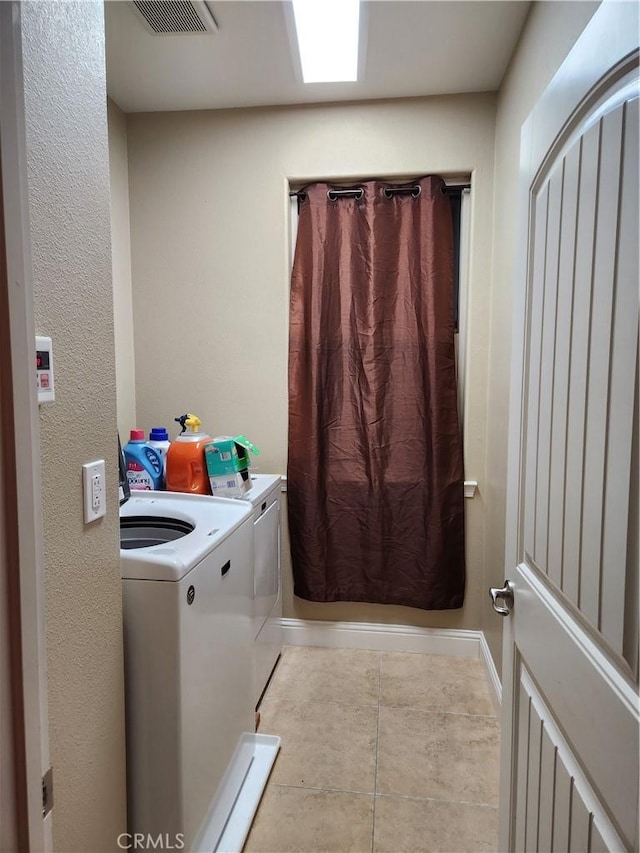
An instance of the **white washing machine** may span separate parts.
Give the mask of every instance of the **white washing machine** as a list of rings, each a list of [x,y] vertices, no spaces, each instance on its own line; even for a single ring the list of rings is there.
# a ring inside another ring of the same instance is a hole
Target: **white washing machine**
[[[243,495],[243,500],[250,502],[253,508],[255,561],[254,584],[254,671],[253,694],[256,708],[282,651],[280,619],[282,615],[280,547],[281,476],[265,474],[250,474],[251,488]]]
[[[254,734],[253,670],[254,526],[252,507],[237,500],[159,492],[134,493],[121,508],[121,559],[124,613],[129,831],[173,839],[189,850],[240,849],[279,744]],[[244,822],[238,841],[221,840],[235,803],[244,797],[255,797],[255,807],[244,806]],[[253,794],[245,789],[254,770],[260,778],[252,780]]]

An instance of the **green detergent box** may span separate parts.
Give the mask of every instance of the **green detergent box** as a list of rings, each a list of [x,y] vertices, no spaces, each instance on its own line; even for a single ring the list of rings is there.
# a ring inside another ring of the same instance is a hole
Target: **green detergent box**
[[[259,455],[259,450],[244,436],[218,436],[209,444],[205,448],[205,458],[209,477],[214,478],[246,472],[251,465],[250,454]]]

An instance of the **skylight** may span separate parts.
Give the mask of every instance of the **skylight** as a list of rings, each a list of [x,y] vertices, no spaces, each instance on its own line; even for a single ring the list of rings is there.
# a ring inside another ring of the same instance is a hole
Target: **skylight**
[[[293,0],[294,15],[304,83],[335,82],[352,82],[357,80],[359,20],[359,0]]]

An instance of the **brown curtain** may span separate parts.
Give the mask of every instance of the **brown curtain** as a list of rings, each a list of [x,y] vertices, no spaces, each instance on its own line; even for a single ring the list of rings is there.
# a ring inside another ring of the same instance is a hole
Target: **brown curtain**
[[[289,376],[288,508],[296,596],[315,601],[362,601],[406,605],[426,609],[461,608],[464,596],[464,542],[463,467],[458,419],[454,353],[453,292],[453,242],[451,208],[442,179],[430,175],[410,184],[421,189],[387,196],[388,182],[364,181],[362,197],[327,197],[333,186],[320,182],[305,188],[306,198],[301,204],[291,290]]]

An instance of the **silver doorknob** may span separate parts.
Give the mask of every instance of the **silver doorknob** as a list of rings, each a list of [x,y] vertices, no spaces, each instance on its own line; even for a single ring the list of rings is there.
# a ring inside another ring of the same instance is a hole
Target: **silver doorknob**
[[[503,588],[490,588],[489,592],[494,611],[503,616],[508,616],[513,608],[514,601],[513,586],[510,580],[505,580]],[[503,602],[501,605],[499,601]]]

